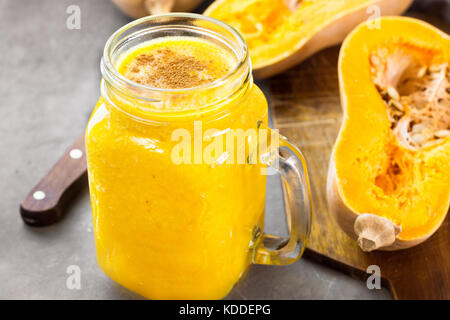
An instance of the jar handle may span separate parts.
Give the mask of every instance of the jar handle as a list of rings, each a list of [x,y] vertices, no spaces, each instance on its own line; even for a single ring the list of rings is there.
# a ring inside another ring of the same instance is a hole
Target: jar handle
[[[310,233],[311,223],[311,195],[306,162],[300,150],[285,137],[268,128],[271,132],[271,137],[277,137],[279,147],[272,149],[271,156],[267,161],[262,158],[262,162],[267,165],[272,166],[266,169],[273,168],[281,175],[284,203],[286,217],[289,230],[289,238],[283,238],[268,234],[263,234],[255,251],[253,259],[253,263],[257,264],[276,265],[285,265],[293,263],[300,258],[306,246],[306,243]],[[274,159],[277,164],[274,168],[273,163]]]

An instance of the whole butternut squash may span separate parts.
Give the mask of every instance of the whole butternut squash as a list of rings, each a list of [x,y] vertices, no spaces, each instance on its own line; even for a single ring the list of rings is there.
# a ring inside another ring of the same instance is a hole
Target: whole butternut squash
[[[369,28],[365,23],[358,26],[346,39],[341,48],[338,66],[341,101],[344,115],[340,131],[331,156],[328,178],[328,197],[329,207],[335,214],[337,221],[346,233],[356,240],[363,250],[370,251],[378,249],[393,250],[407,248],[418,244],[430,237],[444,221],[450,204],[450,39],[447,34],[420,20],[402,17],[386,17],[379,20],[379,28]]]

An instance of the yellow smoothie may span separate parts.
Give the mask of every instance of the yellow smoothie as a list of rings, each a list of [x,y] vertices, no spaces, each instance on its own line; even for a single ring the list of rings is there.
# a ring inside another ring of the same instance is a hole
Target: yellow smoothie
[[[120,74],[140,85],[155,88],[177,90],[199,88],[176,94],[163,94],[164,100],[143,102],[131,97],[113,93],[99,99],[88,125],[86,139],[89,180],[98,263],[107,275],[127,288],[151,299],[217,299],[225,296],[243,275],[251,262],[256,239],[255,233],[263,228],[266,177],[261,174],[261,165],[246,162],[241,164],[226,162],[229,153],[213,154],[213,163],[195,162],[194,150],[186,163],[174,163],[173,150],[181,142],[172,135],[176,129],[183,129],[194,139],[194,122],[200,125],[205,138],[201,146],[202,154],[208,147],[208,138],[220,136],[233,129],[255,129],[262,123],[267,124],[267,104],[263,94],[251,81],[228,99],[217,101],[225,87],[218,86],[217,90],[200,90],[205,86],[224,78],[236,68],[237,58],[220,46],[207,40],[190,37],[166,37],[142,43],[122,53],[115,62],[115,67]]]

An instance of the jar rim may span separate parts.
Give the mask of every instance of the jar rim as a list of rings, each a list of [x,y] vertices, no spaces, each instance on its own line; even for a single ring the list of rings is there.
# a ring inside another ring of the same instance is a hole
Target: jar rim
[[[230,78],[248,65],[248,73],[251,73],[251,65],[249,59],[249,53],[246,41],[242,35],[233,27],[217,19],[199,14],[189,13],[166,13],[168,14],[155,15],[144,17],[133,21],[120,28],[109,37],[104,47],[101,67],[102,75],[105,80],[115,86],[124,86],[138,91],[142,91],[172,94],[181,93],[185,94],[196,90],[211,89],[218,87],[227,82]],[[199,86],[184,88],[163,88],[153,87],[137,83],[127,78],[119,72],[113,64],[112,59],[112,51],[117,45],[113,46],[114,42],[126,31],[136,26],[156,20],[166,18],[184,18],[194,20],[203,20],[219,26],[229,32],[237,40],[240,52],[236,65],[225,75],[212,81]],[[145,100],[152,101],[153,99],[144,98]]]

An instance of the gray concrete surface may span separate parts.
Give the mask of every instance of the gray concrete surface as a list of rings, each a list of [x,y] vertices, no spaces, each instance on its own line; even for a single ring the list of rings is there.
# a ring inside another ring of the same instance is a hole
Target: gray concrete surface
[[[28,191],[46,172],[60,155],[84,129],[90,113],[99,95],[99,62],[104,43],[110,34],[128,21],[108,0],[42,0],[38,1],[14,0],[0,0],[0,196],[0,299],[140,299],[137,295],[117,285],[105,275],[96,264],[89,199],[87,188],[75,199],[64,220],[57,224],[44,228],[31,228],[24,225],[19,215],[19,204]],[[306,259],[302,259],[291,266],[281,267],[253,266],[247,276],[228,297],[236,299],[387,299],[391,297],[387,290],[367,290],[365,283]],[[283,226],[278,219],[281,214],[281,197],[279,183],[275,178],[269,182],[267,231],[280,232]],[[81,7],[81,30],[70,30],[66,29],[67,7],[73,3]],[[81,268],[81,290],[70,290],[66,287],[67,269],[72,264]]]

